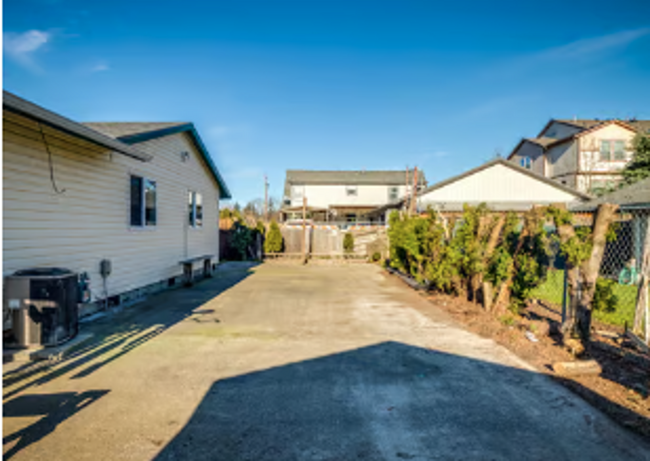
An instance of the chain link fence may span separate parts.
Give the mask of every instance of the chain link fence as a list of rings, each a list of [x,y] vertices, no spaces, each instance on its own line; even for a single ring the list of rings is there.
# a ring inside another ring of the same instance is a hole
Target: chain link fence
[[[650,208],[624,209],[619,212],[613,230],[616,237],[607,242],[601,266],[596,301],[593,315],[595,320],[608,324],[632,328],[635,318],[636,305],[640,287],[645,246],[650,244],[646,239],[650,218]],[[546,280],[534,291],[534,297],[559,311],[568,298],[565,276],[565,262],[558,245],[554,243],[551,254],[550,267]],[[577,213],[573,215],[576,227],[592,225],[594,213]]]

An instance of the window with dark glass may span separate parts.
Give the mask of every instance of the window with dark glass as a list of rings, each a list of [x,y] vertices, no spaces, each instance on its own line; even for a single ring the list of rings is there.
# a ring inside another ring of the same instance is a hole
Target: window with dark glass
[[[156,182],[139,176],[131,176],[130,181],[130,224],[132,227],[155,226],[157,222],[156,201]]]
[[[389,190],[389,201],[395,201],[398,199],[399,195],[399,188],[397,187],[390,187]]]
[[[188,196],[188,205],[189,225],[193,227],[201,227],[203,223],[203,212],[202,195],[199,193],[193,191],[189,191]]]
[[[135,176],[131,176],[130,185],[130,226],[143,226],[142,205],[142,190],[143,178]]]

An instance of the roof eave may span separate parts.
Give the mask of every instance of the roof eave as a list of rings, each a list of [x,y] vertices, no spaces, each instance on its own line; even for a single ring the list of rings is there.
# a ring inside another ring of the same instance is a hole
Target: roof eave
[[[196,129],[192,123],[186,123],[162,129],[131,135],[122,136],[117,139],[128,144],[135,144],[170,135],[186,132],[190,133],[193,142],[208,166],[219,186],[220,196],[221,199],[228,199],[232,198],[231,194],[223,178],[219,172],[201,138]]]
[[[85,140],[140,161],[145,162],[152,160],[153,156],[139,151],[128,144],[105,135],[67,118],[48,110],[6,91],[3,91],[3,109],[33,120],[62,132]]]

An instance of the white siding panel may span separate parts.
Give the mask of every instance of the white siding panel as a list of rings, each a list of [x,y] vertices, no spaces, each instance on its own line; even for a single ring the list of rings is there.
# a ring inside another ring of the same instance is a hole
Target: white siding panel
[[[571,194],[503,165],[497,164],[473,174],[421,196],[420,202],[424,203],[447,202],[527,202],[540,203],[569,202],[577,198]]]
[[[380,206],[389,203],[389,189],[393,187],[398,187],[398,197],[402,198],[405,196],[407,189],[406,185],[393,186],[379,185],[357,185],[357,196],[350,196],[346,194],[347,185],[301,185],[292,187],[299,189],[307,198],[309,206],[326,208],[329,206]],[[302,205],[302,197],[292,197],[292,206],[298,206]],[[355,186],[353,183],[348,186]]]
[[[99,260],[106,258],[112,261],[113,271],[108,281],[109,295],[120,293],[175,276],[182,272],[178,262],[187,257],[209,254],[218,255],[218,204],[219,189],[198,152],[186,134],[176,134],[138,144],[139,149],[153,155],[153,161],[144,163],[79,142],[66,141],[66,135],[48,131],[48,142],[56,137],[56,146],[52,147],[54,174],[58,189],[65,189],[64,194],[55,194],[50,179],[48,158],[39,134],[30,122],[13,115],[5,118],[3,146],[3,226],[4,230],[3,243],[4,275],[29,267],[58,266],[89,273],[95,298],[102,296]],[[141,229],[129,227],[130,174],[142,175],[157,182],[157,227]],[[190,189],[201,193],[203,198],[203,228],[188,228],[187,194]],[[179,154],[184,151],[190,152],[190,158],[184,163]]]

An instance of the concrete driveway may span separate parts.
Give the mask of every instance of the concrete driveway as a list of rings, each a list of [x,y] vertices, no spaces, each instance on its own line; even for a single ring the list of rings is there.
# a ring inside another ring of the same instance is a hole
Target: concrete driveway
[[[96,336],[74,356],[52,367],[39,369],[4,367],[4,459],[31,460],[393,460],[483,460],[490,459],[563,460],[620,460],[650,459],[649,446],[493,342],[468,333],[428,305],[426,316],[417,309],[427,302],[374,266],[356,265],[345,267],[265,265],[249,270],[223,270],[216,279],[154,297],[142,305],[90,325]]]

